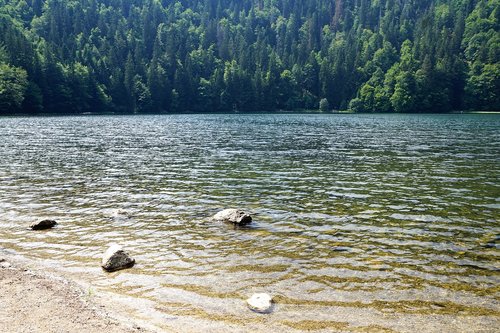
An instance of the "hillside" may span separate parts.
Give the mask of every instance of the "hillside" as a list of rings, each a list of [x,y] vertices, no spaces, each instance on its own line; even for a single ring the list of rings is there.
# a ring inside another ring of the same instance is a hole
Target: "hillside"
[[[240,1],[224,0],[0,0],[0,114],[19,113],[37,114],[47,113],[120,112],[125,113],[263,111],[317,109],[321,103],[324,109],[349,109],[359,112],[448,112],[452,110],[500,110],[500,0],[244,0]]]

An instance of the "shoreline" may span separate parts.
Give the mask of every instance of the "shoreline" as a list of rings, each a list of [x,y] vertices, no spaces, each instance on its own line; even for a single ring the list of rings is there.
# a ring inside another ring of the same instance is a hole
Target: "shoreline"
[[[162,306],[155,306],[151,308],[148,300],[142,300],[139,307],[146,312],[138,315],[137,308],[131,307],[131,298],[127,296],[95,289],[91,282],[79,278],[52,266],[48,266],[28,257],[0,248],[0,332],[18,333],[103,332],[110,333],[211,332],[229,333],[238,332],[262,332],[270,322],[268,317],[259,317],[258,321],[242,319],[239,327],[236,322],[227,323],[220,326],[203,320],[195,320],[185,312],[170,314],[166,317],[144,316],[147,311],[163,311]],[[438,313],[423,316],[403,314],[377,314],[365,308],[340,308],[332,308],[343,321],[327,321],[322,323],[311,320],[300,320],[296,324],[287,317],[281,317],[288,325],[287,327],[275,326],[273,332],[353,332],[413,332],[422,327],[427,327],[430,332],[493,332],[499,321],[497,315],[479,316],[444,316]],[[347,319],[352,316],[363,319],[358,326],[349,326]],[[390,326],[380,322],[381,316],[391,321]],[[479,317],[486,321],[478,322]]]
[[[0,118],[36,118],[69,117],[105,116],[167,116],[190,115],[277,115],[467,115],[476,114],[499,115],[500,111],[476,111],[464,110],[466,111],[457,110],[446,112],[438,112],[434,113],[404,112],[399,113],[395,112],[355,112],[347,110],[334,110],[322,111],[313,109],[309,110],[305,109],[292,111],[288,110],[264,111],[238,112],[197,112],[193,111],[177,112],[136,113],[130,112],[95,112],[73,113],[39,113],[35,114],[23,113],[12,113],[0,114]]]
[[[17,257],[0,252],[0,332],[28,332],[32,333],[41,332],[86,332],[91,333],[100,331],[108,333],[129,333],[134,332],[147,333],[152,332],[132,320],[119,316],[115,309],[105,305],[97,297],[93,297],[90,289],[86,292],[83,285],[57,272],[45,271],[37,265]]]

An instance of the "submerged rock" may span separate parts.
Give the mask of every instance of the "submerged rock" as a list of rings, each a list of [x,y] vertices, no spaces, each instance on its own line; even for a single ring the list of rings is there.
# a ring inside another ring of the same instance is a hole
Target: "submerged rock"
[[[263,293],[259,293],[253,295],[248,299],[246,301],[248,305],[251,310],[260,313],[268,313],[272,311],[273,304],[273,300],[271,296],[267,294]]]
[[[493,248],[500,249],[500,235],[495,235],[491,237],[490,236],[488,240],[486,240],[486,244],[483,246],[486,248]]]
[[[101,267],[105,270],[111,272],[131,267],[135,264],[135,260],[129,256],[129,254],[125,252],[121,246],[117,244],[112,244],[105,253],[102,259]]]
[[[119,220],[126,219],[130,219],[134,216],[130,215],[132,214],[126,210],[122,209],[116,209],[112,211],[111,212],[111,217],[114,219]]]
[[[218,221],[219,221],[241,225],[248,224],[252,222],[252,218],[249,214],[237,209],[226,209],[224,210],[219,212],[212,217],[213,220]]]
[[[52,228],[57,225],[57,222],[54,220],[50,220],[46,219],[48,220],[43,220],[37,223],[31,225],[30,228],[33,230],[44,230]]]

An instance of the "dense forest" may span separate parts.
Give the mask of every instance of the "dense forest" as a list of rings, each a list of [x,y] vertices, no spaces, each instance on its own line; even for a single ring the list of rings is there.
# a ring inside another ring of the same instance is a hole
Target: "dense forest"
[[[102,112],[142,113],[157,112],[241,112],[314,109],[365,112],[448,112],[454,110],[500,110],[500,0],[160,0],[0,0],[0,113],[67,113]]]

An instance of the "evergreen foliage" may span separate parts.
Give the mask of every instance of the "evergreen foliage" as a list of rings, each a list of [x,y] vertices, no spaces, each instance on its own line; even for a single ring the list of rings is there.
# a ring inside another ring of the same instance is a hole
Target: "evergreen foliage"
[[[124,112],[239,112],[315,109],[349,109],[359,112],[445,112],[464,109],[485,110],[500,110],[500,0],[176,0],[0,0],[0,114],[20,112],[32,114],[41,113]]]

